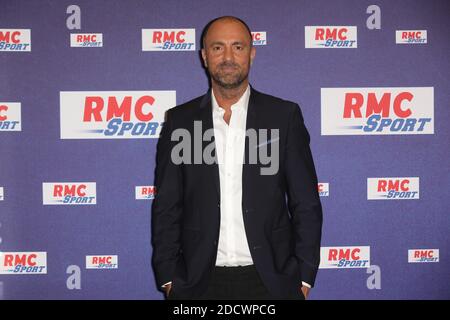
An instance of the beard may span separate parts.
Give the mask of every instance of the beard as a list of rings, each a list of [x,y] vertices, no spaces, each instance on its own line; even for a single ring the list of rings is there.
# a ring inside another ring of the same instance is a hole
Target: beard
[[[212,79],[221,87],[225,89],[234,89],[240,86],[248,77],[248,71],[246,72],[243,71],[240,66],[232,62],[224,62],[219,64],[215,70],[210,72]]]

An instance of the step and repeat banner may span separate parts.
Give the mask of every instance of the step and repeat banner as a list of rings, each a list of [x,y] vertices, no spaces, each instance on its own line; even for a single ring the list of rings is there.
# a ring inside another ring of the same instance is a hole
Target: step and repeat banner
[[[182,1],[106,0],[50,1],[0,0],[0,299],[163,299],[162,294],[157,290],[151,265],[151,205],[156,191],[153,186],[156,146],[166,110],[205,93],[208,89],[208,80],[199,56],[201,31],[210,20],[223,15],[234,15],[246,21],[252,30],[256,56],[249,79],[255,89],[299,103],[309,132],[319,181],[318,187],[323,207],[324,219],[320,269],[310,299],[450,299],[449,234],[450,230],[449,169],[450,70],[449,51],[450,1],[398,1],[294,1],[252,0],[211,1],[201,0]]]

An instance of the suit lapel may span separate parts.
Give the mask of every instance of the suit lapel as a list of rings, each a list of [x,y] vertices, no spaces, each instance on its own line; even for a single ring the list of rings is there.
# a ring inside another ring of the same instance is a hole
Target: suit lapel
[[[212,107],[211,96],[211,88],[203,97],[201,101],[199,111],[196,120],[201,121],[202,125],[202,136],[205,131],[209,129],[213,129]],[[220,185],[219,170],[217,160],[217,155],[215,145],[214,146],[214,155],[215,159],[214,163],[210,165],[206,165],[207,169],[213,178],[217,193],[220,199]],[[205,146],[211,143],[211,141],[207,142],[202,142],[202,153],[205,147]],[[215,144],[215,138],[213,134],[212,140]]]
[[[242,180],[242,194],[243,206],[245,206],[244,203],[248,203],[249,199],[248,198],[249,191],[253,189],[251,185],[253,179],[257,173],[258,166],[255,164],[250,164],[249,162],[250,158],[249,154],[250,148],[254,148],[254,145],[250,146],[249,143],[249,138],[246,134],[245,142],[244,161],[243,165]],[[248,108],[247,112],[246,127],[246,133],[249,129],[257,131],[258,127],[257,114],[257,97],[258,93],[252,88],[251,89]],[[254,149],[253,152],[257,152]]]

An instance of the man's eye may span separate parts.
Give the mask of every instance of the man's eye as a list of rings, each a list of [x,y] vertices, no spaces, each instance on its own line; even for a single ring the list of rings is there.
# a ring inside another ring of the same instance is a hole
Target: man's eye
[[[241,46],[236,46],[237,51],[238,50],[242,50],[244,48]]]
[[[220,46],[216,46],[212,48],[214,49],[212,50],[217,51],[221,49],[221,47]]]

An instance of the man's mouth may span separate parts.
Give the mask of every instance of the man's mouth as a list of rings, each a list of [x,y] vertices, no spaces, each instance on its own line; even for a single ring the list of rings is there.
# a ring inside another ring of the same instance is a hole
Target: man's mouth
[[[236,70],[239,68],[236,66],[232,66],[228,65],[226,66],[221,66],[220,69],[222,70],[229,71]]]

